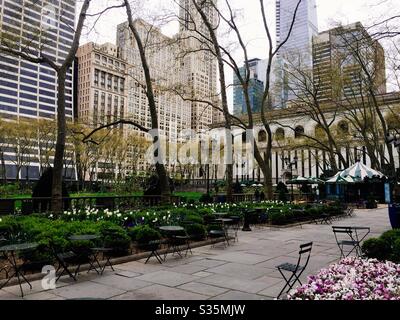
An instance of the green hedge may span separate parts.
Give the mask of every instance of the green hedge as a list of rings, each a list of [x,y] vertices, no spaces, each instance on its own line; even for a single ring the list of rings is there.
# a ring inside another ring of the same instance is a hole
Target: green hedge
[[[36,216],[28,217],[4,217],[0,222],[0,232],[5,233],[6,237],[14,241],[14,238],[18,238],[22,241],[27,241],[36,242],[40,245],[36,251],[24,257],[30,260],[41,261],[51,263],[54,259],[51,248],[53,247],[59,251],[67,251],[73,249],[91,248],[95,246],[104,245],[113,248],[115,253],[123,254],[127,252],[130,246],[130,239],[124,229],[110,222],[104,222],[80,221],[68,222],[61,220],[51,220]],[[68,240],[68,236],[80,234],[96,234],[101,235],[98,241],[76,241],[72,242]]]
[[[378,238],[372,238],[364,242],[362,246],[362,250],[368,258],[374,258],[382,261],[389,260],[398,263],[400,262],[400,229],[394,229],[396,230],[391,230],[384,233]]]

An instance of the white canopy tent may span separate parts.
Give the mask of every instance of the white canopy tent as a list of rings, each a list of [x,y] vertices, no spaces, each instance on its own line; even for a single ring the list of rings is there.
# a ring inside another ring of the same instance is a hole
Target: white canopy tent
[[[360,162],[357,162],[352,166],[338,173],[333,177],[326,182],[329,183],[352,183],[363,182],[366,177],[370,178],[375,177],[382,178],[386,176],[380,172],[368,167]]]

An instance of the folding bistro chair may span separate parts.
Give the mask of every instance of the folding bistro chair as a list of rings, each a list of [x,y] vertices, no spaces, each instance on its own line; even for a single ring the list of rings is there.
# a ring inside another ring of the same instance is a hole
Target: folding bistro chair
[[[230,237],[234,242],[238,242],[238,232],[240,228],[241,218],[238,216],[228,216],[229,219],[232,219],[232,222],[228,224],[228,237]]]
[[[339,226],[332,226],[333,231],[334,233],[335,239],[340,250],[341,254],[340,258],[344,258],[349,257],[351,253],[355,252],[357,257],[361,257],[362,253],[360,243],[366,236],[369,232],[371,228],[365,227],[361,227]],[[359,237],[357,230],[364,230],[368,231],[361,240]],[[350,247],[349,250],[345,250],[346,247]],[[344,239],[342,238],[347,237]]]
[[[185,246],[186,251],[185,252],[185,256],[186,258],[189,251],[192,255],[193,254],[190,244],[191,237],[190,237],[185,229],[182,233],[182,234],[173,235],[173,241],[174,241],[176,246]]]
[[[285,285],[277,297],[279,300],[279,296],[280,297],[287,287],[290,287],[285,291],[288,292],[292,289],[296,282],[297,282],[301,285],[300,277],[306,268],[308,264],[310,259],[313,242],[311,242],[301,245],[300,246],[299,257],[296,265],[289,263],[284,263],[276,267],[284,279],[286,283]],[[291,272],[292,274],[290,276],[286,276],[283,271]],[[302,263],[305,259],[305,263],[303,265]]]
[[[216,239],[223,238],[224,240],[224,245],[229,246],[229,240],[227,235],[227,231],[222,221],[214,220],[210,225],[208,235],[210,239]],[[212,248],[215,247],[215,243],[217,242],[213,242],[212,247],[211,245]]]
[[[152,240],[151,242],[150,240],[146,247],[151,252],[146,261],[145,262],[146,265],[149,260],[153,255],[161,265],[163,260],[162,258],[158,252],[161,242],[160,240]]]
[[[72,260],[75,260],[76,256],[72,251],[66,252],[60,253],[62,252],[58,252],[53,248],[54,257],[55,257],[58,263],[58,267],[56,271],[56,274],[62,269],[61,273],[57,276],[56,282],[66,273],[67,275],[75,281],[77,281],[76,276],[80,266],[79,267],[79,264],[75,270],[71,272],[69,268],[70,268],[70,266],[74,264]]]

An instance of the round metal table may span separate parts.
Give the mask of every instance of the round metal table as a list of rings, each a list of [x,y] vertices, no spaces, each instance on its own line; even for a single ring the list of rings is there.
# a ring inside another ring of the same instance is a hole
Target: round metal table
[[[225,216],[226,216],[229,214],[226,212],[221,212],[217,213],[213,213],[213,215],[218,216],[222,216],[220,217]]]
[[[159,227],[160,230],[168,232],[175,232],[184,231],[184,228],[180,226],[163,226]]]
[[[177,243],[176,238],[176,234],[185,230],[183,227],[179,226],[163,226],[159,227],[160,230],[166,232],[166,235],[168,239],[167,245],[167,249],[164,255],[164,261],[166,260],[167,254],[172,247],[172,254],[173,256],[176,252],[182,259],[182,255],[180,247]]]
[[[8,279],[2,286],[1,284],[0,291],[15,275],[18,279],[18,281],[20,288],[22,298],[24,296],[21,283],[22,283],[21,278],[22,277],[32,290],[32,286],[30,283],[20,271],[25,263],[19,266],[18,265],[16,259],[16,253],[19,252],[27,251],[35,249],[38,247],[38,243],[20,243],[18,244],[13,244],[0,247],[0,250],[12,266],[14,270],[14,274],[8,278]]]
[[[99,236],[97,235],[72,235],[74,236],[70,236],[68,239],[72,241],[86,241],[95,240],[99,238]]]
[[[85,250],[82,252],[75,252],[78,256],[87,258],[89,265],[88,273],[92,270],[93,270],[98,274],[100,274],[95,265],[96,263],[102,272],[103,271],[97,258],[98,252],[91,248],[89,252]],[[71,241],[89,241],[99,239],[99,235],[93,235],[86,234],[88,235],[73,235],[67,238]],[[80,266],[80,264],[77,269],[78,271]],[[77,274],[77,270],[75,274],[76,275]]]

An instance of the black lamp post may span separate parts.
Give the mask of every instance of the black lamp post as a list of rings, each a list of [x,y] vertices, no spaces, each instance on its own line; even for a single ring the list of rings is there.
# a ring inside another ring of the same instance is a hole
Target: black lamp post
[[[285,159],[284,157],[285,164],[290,168],[291,178],[292,180],[293,178],[293,166],[296,166],[298,161],[298,157],[296,155],[291,162],[290,159],[291,158],[286,157]],[[291,202],[295,201],[294,200],[294,191],[293,182],[291,185]]]

